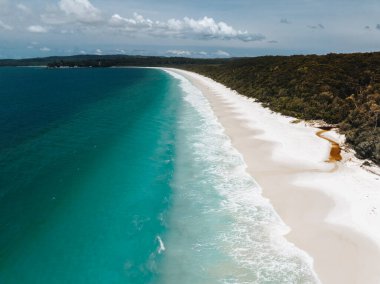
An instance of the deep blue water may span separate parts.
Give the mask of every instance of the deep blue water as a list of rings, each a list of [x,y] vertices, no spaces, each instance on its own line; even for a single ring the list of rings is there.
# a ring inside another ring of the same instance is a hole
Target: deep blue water
[[[185,79],[160,70],[131,68],[107,69],[0,68],[0,283],[186,283],[316,283],[308,257],[282,238],[284,225],[266,199],[262,198],[259,187],[245,171],[244,161],[231,144],[203,95]]]
[[[0,161],[0,283],[122,283],[126,279],[138,283],[148,282],[154,273],[155,252],[159,244],[157,237],[164,229],[161,219],[167,210],[171,194],[170,181],[173,171],[172,159],[174,148],[174,123],[179,96],[175,96],[175,87],[167,74],[156,70],[136,69],[91,69],[55,70],[28,68],[0,69],[1,144]]]

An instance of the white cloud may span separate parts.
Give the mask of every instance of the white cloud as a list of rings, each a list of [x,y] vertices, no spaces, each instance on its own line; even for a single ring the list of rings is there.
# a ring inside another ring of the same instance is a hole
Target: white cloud
[[[109,23],[110,27],[117,28],[129,32],[144,32],[151,35],[173,37],[203,39],[240,40],[245,42],[261,40],[265,38],[263,35],[257,34],[251,34],[246,31],[237,30],[223,22],[217,22],[212,18],[207,17],[197,20],[186,17],[181,20],[175,19],[171,19],[165,22],[153,21],[142,16],[134,12],[133,18],[122,18],[119,14],[115,14],[110,18]]]
[[[45,33],[49,30],[47,28],[39,25],[32,25],[27,28],[27,29],[29,32],[38,33]]]
[[[129,23],[129,20],[122,17],[118,14],[115,14],[110,18],[109,23],[113,26],[117,27],[119,26],[123,26],[127,23]]]
[[[228,52],[220,50],[219,50],[213,54],[217,55],[215,56],[222,57],[229,57],[231,56]]]
[[[0,29],[8,30],[12,30],[14,28],[12,26],[8,25],[2,21],[0,19]]]
[[[103,51],[100,49],[96,49],[95,52],[96,55],[102,55]]]
[[[20,3],[16,5],[17,8],[22,11],[26,13],[30,13],[31,11],[28,7],[21,3]]]
[[[115,51],[119,54],[126,54],[126,51],[122,49],[115,49]]]
[[[98,22],[102,19],[100,10],[93,6],[89,0],[60,0],[59,3],[59,7],[65,14],[74,18],[74,19],[84,23],[91,23]]]
[[[135,12],[133,18],[127,19],[129,18],[124,18],[117,14],[115,14],[110,18],[109,22],[110,26],[115,27],[119,27],[124,28],[131,31],[139,29],[147,28],[151,28],[153,27],[153,23],[150,19],[145,19],[140,15],[136,13]]]
[[[121,32],[133,36],[150,36],[170,38],[192,39],[201,40],[237,40],[245,42],[258,41],[265,39],[264,35],[251,33],[245,30],[240,30],[233,27],[222,21],[218,22],[210,17],[205,17],[198,19],[187,17],[180,19],[173,18],[165,21],[154,21],[143,16],[135,12],[132,17],[128,18],[123,17],[119,14],[113,14],[107,21],[103,21],[103,13],[88,0],[59,0],[58,5],[50,7],[45,13],[41,15],[41,20],[46,24],[52,26],[60,26],[60,30],[66,33],[71,30],[89,32],[101,33],[110,32]],[[75,23],[75,30],[71,27]],[[90,29],[95,24],[96,28]],[[32,28],[33,32],[38,29]]]
[[[218,50],[213,52],[199,51],[192,51],[184,50],[174,49],[172,50],[167,50],[166,53],[167,54],[170,56],[188,57],[203,58],[213,58],[217,57],[221,58],[230,57],[232,56],[227,52],[222,50]]]
[[[39,51],[47,52],[51,51],[51,49],[47,47],[43,47],[39,49],[41,50]]]
[[[191,56],[192,54],[192,52],[185,50],[168,50],[166,53],[170,55],[179,56]]]

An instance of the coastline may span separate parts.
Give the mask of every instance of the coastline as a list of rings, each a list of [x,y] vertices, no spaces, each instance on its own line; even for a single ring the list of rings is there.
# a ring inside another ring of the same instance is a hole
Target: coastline
[[[205,95],[218,119],[235,148],[242,154],[247,165],[247,172],[252,175],[261,187],[264,196],[268,198],[279,215],[292,231],[286,235],[287,239],[306,252],[314,259],[314,268],[322,283],[380,283],[380,273],[380,222],[380,189],[380,177],[370,173],[361,168],[359,163],[351,152],[342,151],[343,161],[334,163],[327,163],[330,151],[330,142],[315,135],[319,129],[300,123],[291,123],[292,119],[272,112],[251,99],[241,96],[209,78],[188,71],[162,68],[184,76]],[[333,132],[324,135],[338,142],[343,139]]]

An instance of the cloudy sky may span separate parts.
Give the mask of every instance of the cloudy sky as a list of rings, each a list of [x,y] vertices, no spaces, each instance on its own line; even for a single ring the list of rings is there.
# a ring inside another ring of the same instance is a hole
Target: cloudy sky
[[[40,56],[81,54],[128,54],[205,57],[253,56],[271,54],[293,54],[366,51],[380,51],[380,0],[185,0],[19,0],[0,0],[0,58],[16,58]]]

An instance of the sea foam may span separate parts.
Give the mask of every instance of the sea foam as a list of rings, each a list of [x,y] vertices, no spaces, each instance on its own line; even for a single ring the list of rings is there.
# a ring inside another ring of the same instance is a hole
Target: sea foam
[[[173,199],[172,218],[169,222],[169,230],[165,238],[166,250],[161,279],[166,283],[174,283],[180,279],[182,283],[253,283],[319,283],[312,267],[312,259],[304,252],[287,241],[284,236],[289,230],[276,213],[269,201],[262,196],[260,187],[247,172],[243,157],[232,145],[222,126],[213,112],[209,103],[202,93],[185,78],[171,71],[166,71],[178,81],[184,100],[184,105],[178,124],[177,159],[173,187],[174,195]]]

